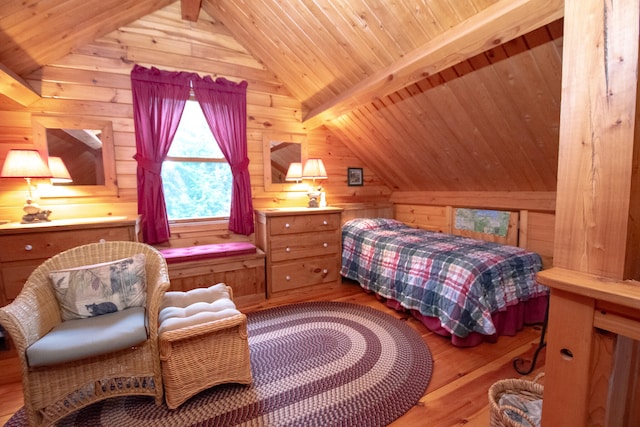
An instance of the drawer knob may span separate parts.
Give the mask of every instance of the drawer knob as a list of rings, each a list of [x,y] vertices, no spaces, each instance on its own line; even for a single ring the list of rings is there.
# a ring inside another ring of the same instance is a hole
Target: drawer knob
[[[288,223],[286,223],[285,226],[286,229],[290,228],[290,224]]]
[[[284,278],[288,281],[292,280],[291,279],[291,276],[288,275]]]
[[[323,269],[323,274],[327,275],[326,274],[328,273],[328,269]]]
[[[24,249],[27,251],[31,251],[33,248],[33,246],[29,244],[27,244]]]
[[[290,247],[286,247],[285,251],[287,252],[291,252],[291,248]]]
[[[327,242],[324,242],[323,245],[324,248],[327,248],[329,246]]]
[[[328,225],[328,221],[326,220],[324,220],[323,223],[323,225]]]

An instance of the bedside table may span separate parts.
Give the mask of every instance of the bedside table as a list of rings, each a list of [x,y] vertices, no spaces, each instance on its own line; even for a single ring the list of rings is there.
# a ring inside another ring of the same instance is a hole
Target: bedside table
[[[319,284],[340,283],[341,279],[339,274],[341,263],[341,208],[327,207],[323,208],[298,208],[264,209],[256,210],[256,245],[264,251],[266,255],[267,297]]]

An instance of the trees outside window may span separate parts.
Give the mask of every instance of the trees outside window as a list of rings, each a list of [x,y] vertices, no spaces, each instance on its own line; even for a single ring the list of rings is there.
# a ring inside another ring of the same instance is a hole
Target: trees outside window
[[[189,100],[186,104],[180,123],[167,157],[163,163],[162,172],[163,187],[168,218],[170,221],[190,219],[220,219],[229,217],[232,189],[232,174],[229,166],[212,134],[197,100]]]

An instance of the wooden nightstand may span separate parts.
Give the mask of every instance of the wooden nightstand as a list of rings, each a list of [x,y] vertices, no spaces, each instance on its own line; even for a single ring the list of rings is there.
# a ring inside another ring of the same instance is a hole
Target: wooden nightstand
[[[340,283],[341,247],[341,208],[325,207],[327,208],[292,208],[256,210],[256,245],[262,249],[266,255],[267,297],[293,290],[319,284]]]

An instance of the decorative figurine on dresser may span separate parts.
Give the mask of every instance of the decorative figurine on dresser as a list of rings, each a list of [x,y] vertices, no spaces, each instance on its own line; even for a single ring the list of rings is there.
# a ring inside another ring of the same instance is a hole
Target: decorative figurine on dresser
[[[304,288],[309,286],[321,284],[340,283],[341,243],[341,208],[329,207],[306,208],[259,209],[255,211],[256,217],[256,245],[266,253],[267,297],[287,291]]]

